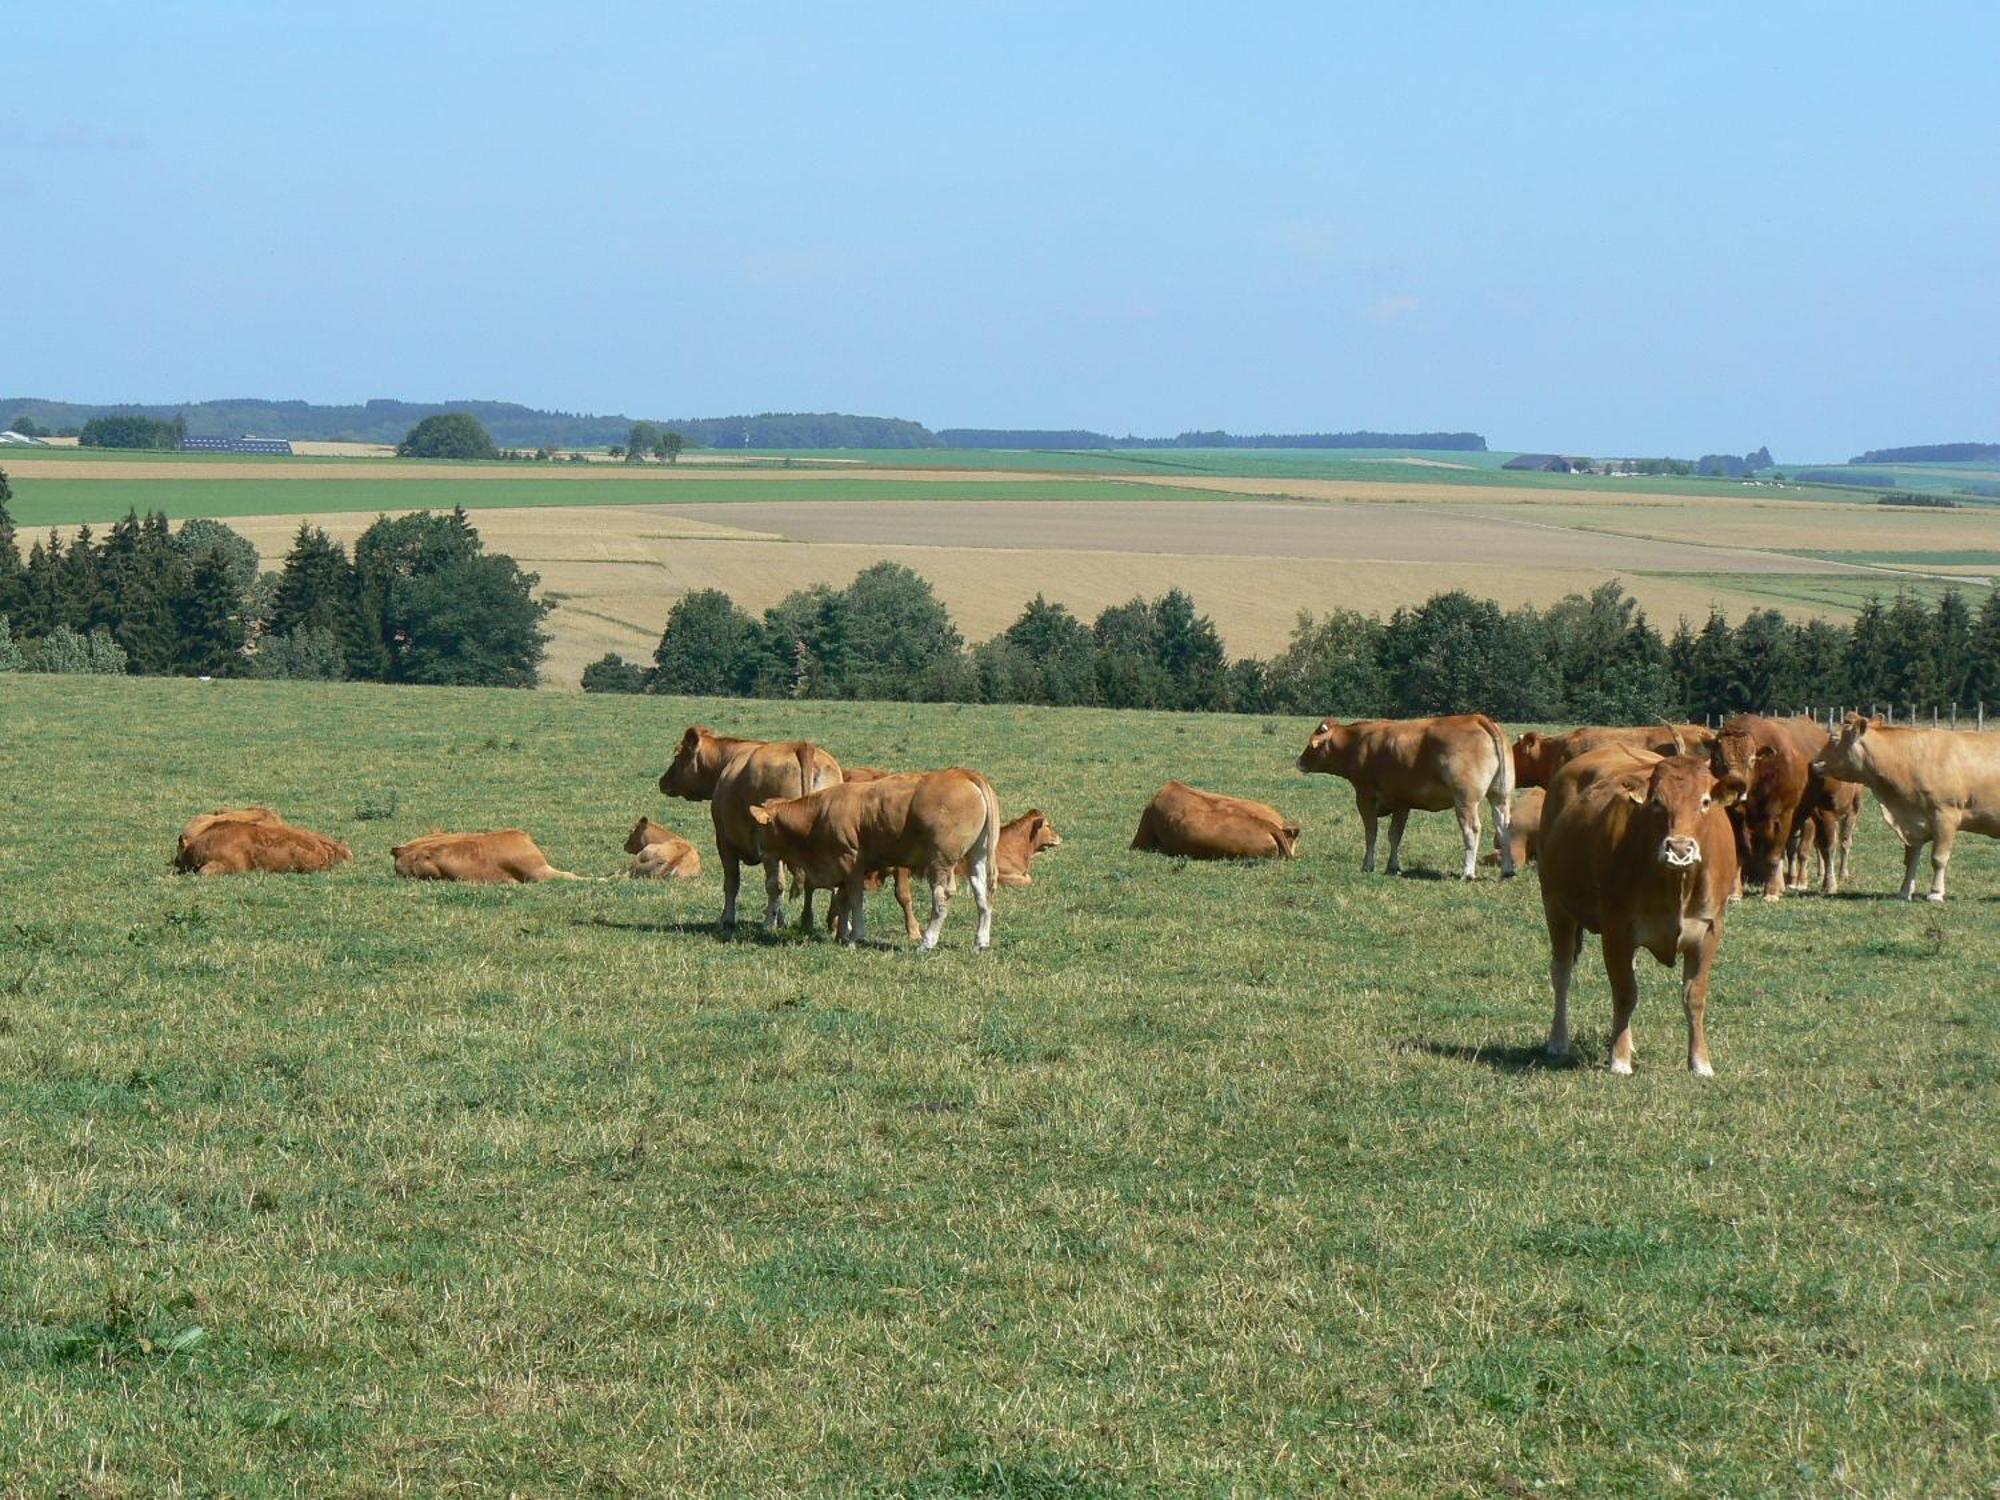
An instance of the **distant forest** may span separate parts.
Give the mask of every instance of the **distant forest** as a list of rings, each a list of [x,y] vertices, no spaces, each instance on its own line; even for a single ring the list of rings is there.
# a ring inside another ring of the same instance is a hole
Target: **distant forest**
[[[946,428],[936,434],[945,446],[957,448],[1038,449],[1225,448],[1350,449],[1387,448],[1487,452],[1487,442],[1480,434],[1468,432],[1381,433],[1368,431],[1335,433],[1238,435],[1218,430],[1184,432],[1170,438],[1117,437],[1085,430],[986,429]]]
[[[1967,442],[1914,446],[1868,451],[1849,460],[1854,464],[1881,463],[1965,462],[2000,457],[2000,444]]]

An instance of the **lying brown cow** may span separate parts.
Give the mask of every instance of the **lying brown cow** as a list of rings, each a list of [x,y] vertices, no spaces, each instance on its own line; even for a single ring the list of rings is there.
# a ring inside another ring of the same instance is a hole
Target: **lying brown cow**
[[[627,872],[628,877],[660,879],[691,878],[699,875],[701,867],[699,853],[688,841],[643,815],[634,826],[624,845],[625,851],[632,856]]]
[[[1795,741],[1796,730],[1783,721],[1741,713],[1723,724],[1710,748],[1711,766],[1717,776],[1736,776],[1748,789],[1731,807],[1729,816],[1736,833],[1741,879],[1745,887],[1760,888],[1766,901],[1777,901],[1785,891],[1784,860],[1799,807],[1804,800],[1809,774],[1808,762]]]
[[[207,875],[255,873],[295,874],[323,872],[352,858],[349,847],[315,832],[275,821],[229,819],[218,814],[194,820],[189,826],[196,829],[191,837],[184,831],[178,845],[173,867],[180,872]]]
[[[768,800],[749,809],[768,868],[790,865],[811,885],[835,889],[841,939],[851,945],[865,936],[864,890],[870,873],[901,868],[921,873],[931,886],[932,915],[920,938],[924,950],[935,948],[952,893],[952,871],[963,861],[979,912],[975,948],[986,949],[991,943],[993,885],[1001,824],[997,799],[985,776],[963,768],[895,775],[869,782],[837,785],[796,798]]]
[[[1932,883],[1927,898],[1937,903],[1945,900],[1946,873],[1956,835],[1963,830],[2000,838],[2000,736],[1976,732],[1887,726],[1857,714],[1849,716],[1838,739],[1831,742],[1816,761],[1816,769],[1829,778],[1863,784],[1880,802],[1885,818],[1905,844],[1906,866],[1902,898],[1914,899],[1923,845],[1931,844]]]
[[[726,929],[735,926],[742,862],[763,863],[767,898],[765,929],[776,933],[783,925],[783,871],[779,862],[759,854],[759,825],[751,818],[751,807],[768,800],[801,796],[843,782],[841,766],[828,752],[808,742],[768,742],[717,736],[704,725],[686,729],[671,764],[658,781],[663,794],[710,803],[715,840],[722,871],[724,902],[719,924]],[[814,881],[803,881],[802,928],[811,931]]]
[[[1558,735],[1546,735],[1530,729],[1516,739],[1511,750],[1517,787],[1548,787],[1555,773],[1577,756],[1615,744],[1663,755],[1705,751],[1714,739],[1714,731],[1697,724],[1655,724],[1636,726],[1583,726]]]
[[[1179,781],[1170,781],[1157,792],[1142,814],[1131,848],[1196,859],[1230,859],[1293,858],[1302,826],[1267,804],[1195,788]]]
[[[1626,1075],[1632,1068],[1631,1020],[1637,999],[1636,956],[1643,948],[1665,965],[1681,956],[1690,1070],[1700,1076],[1712,1075],[1704,1027],[1706,995],[1736,873],[1735,835],[1724,809],[1742,794],[1742,780],[1732,775],[1718,778],[1704,755],[1663,756],[1614,745],[1579,757],[1558,773],[1547,797],[1539,845],[1542,898],[1550,942],[1554,1012],[1547,1049],[1558,1057],[1569,1053],[1568,993],[1585,931],[1598,932],[1613,998],[1611,1071]]]
[[[1330,718],[1320,724],[1296,762],[1300,771],[1338,775],[1352,782],[1365,833],[1364,872],[1374,871],[1378,815],[1390,815],[1389,875],[1400,872],[1400,848],[1409,812],[1455,809],[1464,841],[1462,879],[1474,879],[1481,831],[1480,800],[1490,801],[1495,821],[1495,844],[1504,877],[1515,874],[1514,854],[1508,840],[1515,764],[1503,729],[1483,713],[1407,720],[1372,720],[1343,725]]]
[[[579,879],[584,878],[552,867],[528,833],[516,828],[478,833],[432,833],[391,849],[397,875],[405,878],[488,884],[534,883],[550,879]]]
[[[1511,812],[1508,839],[1517,870],[1537,860],[1539,831],[1546,793],[1539,785],[1517,791]],[[1497,850],[1485,853],[1481,863],[1498,865],[1501,857]]]
[[[219,823],[244,823],[274,826],[284,824],[284,818],[273,809],[254,805],[232,808],[223,808],[192,818],[182,829],[177,839],[176,860],[189,843],[205,830]]]

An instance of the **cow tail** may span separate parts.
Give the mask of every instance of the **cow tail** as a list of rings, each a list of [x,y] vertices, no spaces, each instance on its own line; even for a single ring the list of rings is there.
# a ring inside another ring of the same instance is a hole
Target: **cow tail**
[[[1502,806],[1507,809],[1511,819],[1512,799],[1515,793],[1515,771],[1510,746],[1504,731],[1498,723],[1489,718],[1482,718],[1482,725],[1493,742],[1498,755],[1500,785],[1503,795]]]
[[[988,780],[981,777],[979,783],[985,807],[985,822],[981,831],[979,847],[982,852],[987,874],[987,886],[989,897],[998,887],[998,852],[1001,824],[997,796]]]

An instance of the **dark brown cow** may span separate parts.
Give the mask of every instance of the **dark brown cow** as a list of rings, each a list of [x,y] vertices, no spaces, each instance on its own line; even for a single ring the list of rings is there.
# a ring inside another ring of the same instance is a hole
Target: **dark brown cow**
[[[1794,821],[1804,797],[1809,773],[1808,762],[1795,743],[1795,730],[1779,720],[1741,713],[1724,722],[1710,750],[1712,768],[1718,777],[1733,775],[1747,783],[1748,791],[1730,807],[1729,816],[1736,833],[1741,879],[1745,887],[1759,888],[1767,902],[1779,899],[1785,891],[1784,861]]]
[[[323,872],[352,858],[349,847],[315,832],[279,822],[236,820],[209,814],[191,837],[184,833],[177,846],[174,867],[179,872],[212,875],[255,873],[298,874]]]
[[[691,878],[699,875],[701,869],[700,854],[688,841],[643,815],[634,826],[623,847],[632,858],[627,871],[628,877],[658,879]]]
[[[1400,872],[1400,848],[1409,811],[1456,811],[1464,841],[1462,879],[1475,879],[1481,826],[1479,804],[1485,798],[1493,808],[1496,848],[1504,877],[1515,874],[1514,856],[1507,837],[1514,786],[1514,762],[1503,728],[1483,713],[1408,720],[1372,720],[1343,725],[1329,718],[1320,724],[1296,762],[1300,771],[1339,775],[1352,782],[1365,834],[1364,873],[1374,870],[1378,816],[1390,815],[1389,875]]]
[[[1195,788],[1179,781],[1171,781],[1160,789],[1144,811],[1130,848],[1197,859],[1227,859],[1292,858],[1302,826],[1267,804]]]
[[[719,924],[727,930],[736,922],[741,863],[763,863],[767,898],[765,929],[776,933],[783,925],[783,869],[778,862],[760,855],[758,827],[749,810],[763,801],[804,795],[843,782],[841,766],[828,752],[808,742],[769,742],[721,737],[703,725],[686,729],[673,761],[658,782],[663,794],[710,803],[723,881],[724,902]],[[804,881],[801,923],[804,930],[812,930],[813,882]]]
[[[1577,758],[1558,773],[1548,795],[1539,844],[1541,890],[1550,943],[1554,1010],[1547,1050],[1554,1056],[1569,1054],[1568,993],[1585,932],[1598,932],[1613,999],[1611,1071],[1626,1075],[1632,1068],[1631,1020],[1637,999],[1636,954],[1647,950],[1663,964],[1682,958],[1690,1070],[1703,1077],[1712,1074],[1703,1025],[1708,988],[1736,870],[1735,836],[1724,809],[1741,795],[1742,781],[1731,774],[1718,778],[1706,756],[1663,756],[1616,745]]]
[[[1570,760],[1582,754],[1612,745],[1621,745],[1663,755],[1705,751],[1714,739],[1714,732],[1699,724],[1660,724],[1633,726],[1584,726],[1553,736],[1530,730],[1517,737],[1511,749],[1517,787],[1548,787],[1554,774]]]
[[[997,799],[987,778],[963,767],[895,775],[857,784],[838,784],[800,797],[767,801],[750,808],[767,865],[789,865],[810,885],[839,889],[836,905],[842,941],[853,945],[865,935],[864,891],[869,874],[901,868],[921,873],[930,884],[933,914],[920,939],[924,950],[934,949],[949,906],[954,868],[965,861],[979,916],[974,947],[985,950],[991,943],[993,881],[1001,826]]]
[[[1926,898],[1936,903],[1945,900],[1946,873],[1957,833],[1963,830],[2000,838],[2000,736],[1980,732],[1885,726],[1858,714],[1849,716],[1840,735],[1820,754],[1815,768],[1832,779],[1859,783],[1875,794],[1886,819],[1905,844],[1904,900],[1915,898],[1920,857],[1926,842],[1931,845],[1932,882]]]
[[[585,878],[552,867],[528,833],[517,828],[475,833],[433,833],[394,847],[391,852],[397,876],[412,879],[488,884],[534,883],[552,879],[575,880]]]

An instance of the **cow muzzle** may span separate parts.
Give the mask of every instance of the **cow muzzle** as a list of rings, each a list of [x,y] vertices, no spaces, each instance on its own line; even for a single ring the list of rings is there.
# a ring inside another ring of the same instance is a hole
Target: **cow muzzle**
[[[1662,841],[1660,855],[1663,862],[1670,866],[1678,868],[1689,868],[1699,864],[1702,858],[1699,842],[1695,838],[1684,836],[1669,836]]]

